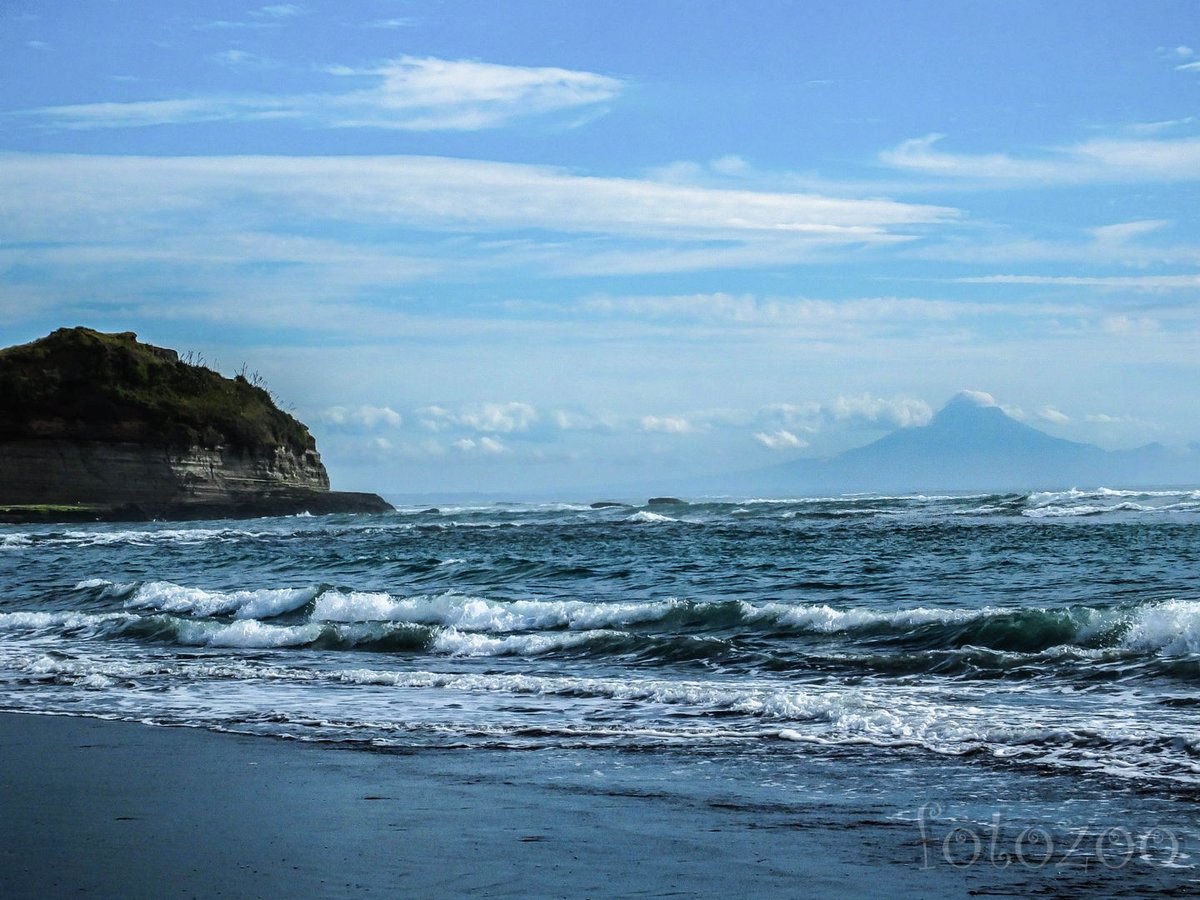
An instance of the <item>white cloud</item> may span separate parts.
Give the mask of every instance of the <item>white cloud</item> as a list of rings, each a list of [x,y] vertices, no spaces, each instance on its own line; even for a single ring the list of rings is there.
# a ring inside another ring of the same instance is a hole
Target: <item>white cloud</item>
[[[465,60],[447,60],[406,56],[377,68],[362,70],[339,68],[330,70],[332,74],[383,80],[366,93],[351,93],[346,98],[370,101],[361,105],[366,109],[377,106],[378,112],[367,114],[363,122],[352,115],[343,117],[339,125],[386,126],[388,118],[394,116],[399,124],[389,126],[417,130],[476,130],[500,126],[515,118],[589,106],[611,100],[624,89],[623,81],[595,73],[548,67],[537,68],[501,65]]]
[[[499,454],[505,452],[507,448],[498,440],[487,436],[479,438],[479,445],[481,450],[488,454]]]
[[[762,428],[764,434],[801,431],[812,434],[832,429],[855,428],[904,428],[925,425],[932,417],[932,409],[925,401],[909,397],[882,398],[865,393],[857,396],[839,396],[826,401],[795,404],[775,403],[762,406],[754,413],[753,420]]]
[[[1185,116],[1180,118],[1150,122],[1137,123],[1127,126],[1127,130],[1133,133],[1146,134],[1154,134],[1194,124],[1197,118],[1193,116]]]
[[[837,301],[799,297],[760,298],[749,294],[738,295],[712,293],[708,294],[620,297],[594,297],[581,302],[578,308],[588,313],[656,320],[687,320],[774,328],[785,326],[814,329],[851,325],[881,326],[890,321],[950,320],[960,313],[960,306],[952,302],[899,297],[855,298]]]
[[[1186,59],[1190,58],[1194,55],[1194,51],[1190,46],[1184,45],[1179,45],[1174,47],[1158,47],[1157,52],[1159,56],[1173,59]]]
[[[507,452],[507,448],[499,440],[486,436],[477,439],[465,438],[453,442],[451,446],[463,453],[476,453],[493,456]]]
[[[1165,228],[1173,224],[1168,220],[1158,219],[1154,220],[1139,220],[1110,224],[1089,229],[1097,243],[1107,246],[1122,245],[1129,241]]]
[[[370,29],[374,29],[391,30],[403,28],[414,27],[419,24],[419,20],[412,17],[405,18],[401,17],[376,20],[364,23],[362,27]]]
[[[462,428],[480,432],[502,433],[506,434],[527,432],[540,418],[537,409],[530,404],[518,402],[471,404],[458,409],[451,409],[436,405],[424,407],[417,411],[423,427],[433,431],[441,431],[450,428]]]
[[[661,416],[647,415],[640,418],[640,426],[643,431],[649,432],[680,435],[694,432],[696,429],[688,419],[682,416]]]
[[[821,411],[824,416],[836,422],[848,422],[904,428],[924,425],[932,418],[932,410],[926,402],[912,398],[900,397],[887,399],[864,394],[859,396],[838,398],[822,406]]]
[[[987,392],[969,389],[965,389],[958,392],[955,398],[967,401],[981,408],[989,408],[999,406],[993,395]]]
[[[539,227],[566,231],[709,239],[788,234],[798,241],[816,233],[866,241],[889,227],[940,222],[954,217],[953,209],[883,200],[856,201],[814,195],[701,189],[628,179],[581,176],[550,167],[437,157],[133,157],[9,154],[1,156],[0,181],[7,195],[0,200],[7,209],[24,203],[32,221],[37,207],[86,214],[100,206],[108,213],[218,212],[237,200],[253,200],[276,209],[271,221],[302,212],[327,221],[359,221],[372,224],[419,225],[457,230]]]
[[[499,265],[552,274],[576,273],[594,265],[606,273],[645,271],[636,259],[614,266],[611,255],[624,252],[616,242],[635,237],[639,248],[659,242],[674,269],[803,261],[816,247],[845,246],[855,249],[901,238],[908,229],[953,218],[953,210],[881,200],[859,201],[811,195],[706,189],[618,178],[589,177],[548,167],[432,157],[135,157],[0,154],[0,244],[41,244],[21,252],[24,265],[41,259],[61,272],[75,264],[161,263],[178,272],[181,265],[295,263],[305,267],[334,266],[353,282],[378,284],[448,273],[480,272]],[[595,235],[593,241],[490,241],[488,234],[515,230]],[[336,224],[371,232],[371,239],[358,245],[325,238]],[[436,239],[455,232],[465,237],[455,247]],[[312,233],[296,235],[296,223]],[[337,281],[323,272],[322,283]]]
[[[260,29],[281,27],[290,20],[307,12],[300,4],[282,3],[267,5],[248,12],[246,19],[230,20],[205,20],[197,22],[192,26],[197,30]]]
[[[1004,153],[980,154],[958,154],[939,151],[934,147],[945,135],[932,134],[907,141],[879,155],[882,162],[897,168],[927,175],[953,179],[973,179],[985,182],[1036,183],[1043,186],[1103,182],[1174,182],[1200,179],[1200,137],[1155,140],[1102,138],[1056,149],[1037,157],[1014,157]]]
[[[626,86],[620,79],[595,73],[548,67],[521,67],[470,61],[405,56],[374,68],[329,67],[326,74],[354,85],[339,92],[287,95],[241,95],[80,104],[39,108],[16,113],[52,127],[72,130],[227,121],[291,120],[310,126],[376,128],[422,131],[444,130],[473,131],[504,126],[518,119],[601,104],[616,97]],[[235,49],[216,56],[221,63],[245,68],[253,55]]]
[[[397,427],[403,423],[403,419],[400,414],[388,407],[377,407],[362,405],[354,413],[355,417],[367,427],[372,428],[382,425]]]
[[[282,3],[264,6],[258,10],[251,13],[251,15],[260,16],[271,18],[288,18],[303,14],[305,11],[301,5],[290,3]]]
[[[551,420],[557,429],[564,430],[583,430],[589,427],[592,421],[590,417],[581,414],[573,411],[556,410],[551,413]]]
[[[1070,417],[1065,414],[1053,406],[1044,406],[1036,413],[1039,420],[1053,424],[1063,424],[1070,421]]]
[[[760,407],[754,414],[755,421],[766,426],[780,425],[791,431],[801,430],[812,433],[818,430],[818,422],[821,416],[822,404],[815,402],[801,404],[783,403],[771,403]]]
[[[539,418],[537,410],[529,404],[517,402],[507,403],[486,403],[461,411],[457,417],[458,424],[483,432],[513,433],[527,431]]]
[[[389,407],[379,407],[367,405],[361,405],[355,408],[340,406],[330,407],[321,413],[322,420],[332,425],[346,427],[355,427],[370,430],[383,426],[398,427],[403,424],[403,417],[397,412]]]
[[[1058,276],[1005,274],[954,279],[956,283],[975,284],[1056,285],[1074,287],[1096,287],[1115,290],[1156,291],[1193,290],[1200,286],[1200,275],[1193,274],[1177,275],[1095,276]]]
[[[279,67],[280,63],[276,60],[237,48],[233,48],[214,54],[210,58],[219,65],[234,71],[247,71]]]
[[[1157,333],[1162,329],[1159,321],[1151,317],[1145,316],[1132,316],[1123,314],[1104,317],[1101,321],[1101,328],[1108,333],[1120,335],[1145,335]]]
[[[767,448],[772,450],[801,449],[808,446],[808,442],[789,431],[782,429],[771,433],[759,432],[754,434],[754,439]]]
[[[1176,67],[1176,71],[1200,71],[1200,61],[1192,62],[1180,65]]]

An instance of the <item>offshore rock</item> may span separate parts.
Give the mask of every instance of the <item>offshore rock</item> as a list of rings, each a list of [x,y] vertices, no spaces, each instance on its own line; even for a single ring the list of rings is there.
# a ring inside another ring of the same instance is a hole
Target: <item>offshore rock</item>
[[[303,424],[278,408],[268,392],[241,375],[230,380],[205,367],[180,360],[176,351],[140,343],[134,333],[107,334],[84,328],[61,329],[36,342],[0,351],[0,521],[186,519],[386,511],[392,507],[376,495],[329,491],[329,479],[312,436]]]

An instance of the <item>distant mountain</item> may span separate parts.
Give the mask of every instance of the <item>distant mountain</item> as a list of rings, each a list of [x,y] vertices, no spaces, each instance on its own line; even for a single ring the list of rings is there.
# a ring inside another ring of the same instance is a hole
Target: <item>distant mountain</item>
[[[725,491],[760,491],[772,493],[884,491],[1011,490],[1061,489],[1076,486],[1135,486],[1200,483],[1200,446],[1194,445],[1179,452],[1154,443],[1129,451],[1110,452],[1093,445],[1056,438],[1013,419],[983,395],[963,391],[946,404],[927,425],[895,431],[870,444],[825,460],[800,460],[737,476]]]

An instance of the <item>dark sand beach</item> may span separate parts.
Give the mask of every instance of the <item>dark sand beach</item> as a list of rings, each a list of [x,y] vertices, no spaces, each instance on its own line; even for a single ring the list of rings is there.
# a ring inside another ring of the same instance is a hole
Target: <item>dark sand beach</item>
[[[910,823],[887,821],[863,803],[792,805],[766,810],[698,799],[679,774],[680,789],[641,790],[645,765],[624,776],[614,755],[589,751],[547,760],[537,751],[452,751],[403,754],[348,750],[301,742],[80,718],[0,714],[0,801],[0,895],[7,897],[90,896],[562,896],[866,896],[885,888],[895,896],[930,896],[1115,895],[1136,887],[1121,872],[934,865],[924,869],[918,830]],[[1165,891],[1184,888],[1160,871],[1155,882]]]

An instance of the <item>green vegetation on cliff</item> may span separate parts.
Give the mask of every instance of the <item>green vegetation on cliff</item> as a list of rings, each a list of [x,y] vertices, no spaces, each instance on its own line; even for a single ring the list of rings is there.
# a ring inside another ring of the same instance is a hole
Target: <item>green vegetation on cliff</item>
[[[125,442],[173,447],[230,447],[243,450],[285,446],[298,454],[315,447],[314,439],[303,424],[277,407],[268,392],[240,375],[230,380],[207,368],[181,361],[175,351],[140,343],[133,332],[110,334],[79,327],[60,329],[32,343],[0,350],[0,440],[59,439],[73,441]]]

